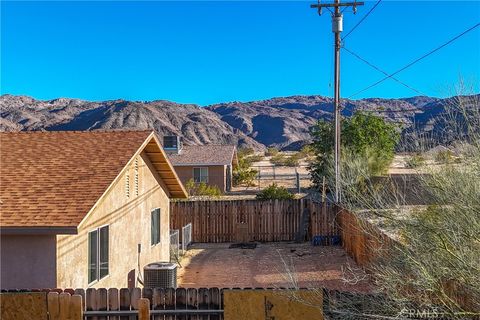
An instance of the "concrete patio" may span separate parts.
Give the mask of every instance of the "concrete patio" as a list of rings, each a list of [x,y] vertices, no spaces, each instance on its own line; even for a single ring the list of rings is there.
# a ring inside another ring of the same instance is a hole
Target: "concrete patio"
[[[330,289],[364,292],[372,291],[372,286],[368,281],[368,277],[345,252],[340,246],[313,246],[307,242],[301,244],[282,242],[258,244],[255,249],[229,249],[229,244],[194,244],[181,261],[182,266],[179,270],[178,286],[189,287],[292,287],[296,281],[298,287],[324,287]]]

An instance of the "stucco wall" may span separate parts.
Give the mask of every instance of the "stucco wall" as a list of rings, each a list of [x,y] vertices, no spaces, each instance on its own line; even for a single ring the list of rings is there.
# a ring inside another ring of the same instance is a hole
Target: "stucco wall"
[[[138,159],[138,197],[135,192],[135,175],[134,162],[129,166],[130,196],[126,196],[126,174],[122,176],[110,190],[107,195],[97,206],[80,226],[78,235],[64,236],[58,236],[57,246],[58,256],[57,268],[58,272],[57,282],[59,287],[128,287],[128,273],[133,269],[138,275],[137,258],[137,245],[141,243],[140,264],[140,269],[143,275],[143,266],[149,263],[159,261],[169,261],[169,198],[158,180],[162,183],[156,172],[151,170],[151,164],[146,155],[142,154]],[[109,275],[99,281],[88,285],[88,232],[107,224],[109,225]],[[161,240],[159,244],[151,247],[151,210],[155,208],[161,208]]]
[[[0,262],[1,278],[0,286],[5,289],[22,288],[51,288],[56,286],[56,235],[7,235],[3,234],[0,239],[1,263]]]
[[[193,179],[193,167],[208,167],[208,174],[209,172],[208,183],[209,185],[213,185],[219,187],[222,192],[226,192],[226,166],[222,165],[218,166],[175,166],[174,168],[177,174],[184,185],[186,184],[188,180]]]

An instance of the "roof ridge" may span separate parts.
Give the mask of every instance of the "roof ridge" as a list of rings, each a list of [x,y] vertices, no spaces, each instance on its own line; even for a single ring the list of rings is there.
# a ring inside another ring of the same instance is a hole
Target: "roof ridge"
[[[139,133],[143,132],[148,133],[154,132],[154,129],[136,130],[111,129],[107,130],[53,130],[49,131],[45,130],[38,130],[16,131],[0,131],[1,134],[41,134],[39,133],[47,134],[70,133],[90,133],[88,134],[95,133],[127,133],[132,132]]]
[[[205,144],[201,145],[184,145],[184,147],[195,147],[212,146],[217,146],[232,147],[236,147],[236,145],[234,144]]]

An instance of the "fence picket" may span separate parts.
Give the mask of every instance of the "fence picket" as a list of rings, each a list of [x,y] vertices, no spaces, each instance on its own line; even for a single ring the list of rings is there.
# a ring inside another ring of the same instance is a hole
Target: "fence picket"
[[[68,320],[68,319],[70,312],[70,294],[68,293],[63,292],[58,295],[59,309],[59,319],[62,320]]]
[[[49,292],[47,296],[47,301],[48,311],[50,316],[49,320],[58,320],[60,319],[59,294],[56,292]]]

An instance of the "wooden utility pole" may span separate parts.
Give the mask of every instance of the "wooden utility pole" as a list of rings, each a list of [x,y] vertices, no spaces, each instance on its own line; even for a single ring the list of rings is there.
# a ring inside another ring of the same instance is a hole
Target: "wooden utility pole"
[[[322,8],[326,8],[332,12],[332,31],[335,35],[334,40],[334,117],[334,156],[335,178],[335,202],[338,203],[341,201],[341,196],[340,181],[341,177],[340,172],[340,158],[341,152],[340,148],[341,142],[341,119],[340,96],[340,57],[341,39],[340,34],[343,30],[343,15],[339,8],[344,7],[353,7],[353,12],[356,13],[356,6],[365,4],[362,2],[350,2],[340,3],[340,0],[334,0],[334,3],[320,3],[320,0],[319,0],[317,4],[312,4],[310,8],[316,8],[320,16],[322,12]],[[334,8],[333,12],[329,9]]]

